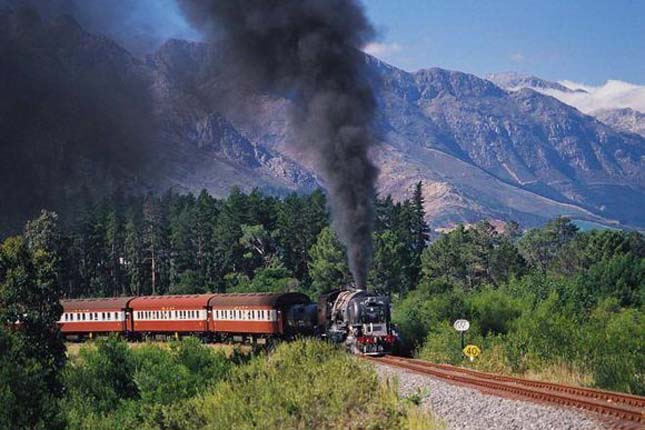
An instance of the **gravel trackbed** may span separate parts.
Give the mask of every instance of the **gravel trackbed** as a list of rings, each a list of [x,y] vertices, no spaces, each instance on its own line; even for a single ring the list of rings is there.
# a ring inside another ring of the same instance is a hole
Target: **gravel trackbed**
[[[400,396],[414,396],[415,400],[419,400],[422,407],[429,408],[435,415],[446,423],[449,430],[576,430],[599,430],[609,428],[585,413],[560,407],[509,399],[483,394],[477,390],[450,384],[434,378],[379,364],[375,364],[376,371],[382,379],[398,379]]]

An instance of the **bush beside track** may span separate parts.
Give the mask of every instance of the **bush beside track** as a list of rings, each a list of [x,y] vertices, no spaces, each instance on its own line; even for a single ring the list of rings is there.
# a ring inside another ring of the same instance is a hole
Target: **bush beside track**
[[[114,338],[105,338],[82,347],[77,355],[72,357],[65,373],[67,393],[63,403],[70,429],[96,430],[120,428],[160,429],[422,429],[440,428],[430,416],[417,409],[415,405],[396,396],[396,387],[383,385],[371,367],[327,343],[310,339],[281,344],[271,353],[256,356],[233,354],[229,359],[224,352],[211,350],[192,338],[165,345],[146,345],[132,349],[124,342]]]

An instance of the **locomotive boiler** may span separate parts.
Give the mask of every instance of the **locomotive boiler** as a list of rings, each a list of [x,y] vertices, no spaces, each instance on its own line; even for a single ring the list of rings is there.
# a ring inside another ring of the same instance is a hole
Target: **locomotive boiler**
[[[323,336],[334,342],[344,343],[349,351],[356,354],[373,355],[379,355],[390,352],[395,342],[396,338],[390,319],[390,304],[388,298],[365,290],[357,289],[339,289],[320,296],[318,303],[318,320]]]

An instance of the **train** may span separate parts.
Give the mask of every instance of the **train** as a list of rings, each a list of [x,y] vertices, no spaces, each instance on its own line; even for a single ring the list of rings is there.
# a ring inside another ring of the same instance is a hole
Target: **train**
[[[390,306],[388,298],[365,290],[344,288],[322,294],[315,303],[307,295],[297,292],[273,293],[218,293],[206,294],[100,298],[66,299],[61,300],[63,312],[58,323],[61,332],[68,340],[80,340],[115,333],[131,340],[191,336],[196,336],[207,342],[246,342],[269,345],[278,340],[286,340],[306,336],[315,336],[343,345],[351,353],[367,355],[382,355],[391,351],[398,338],[390,320]]]

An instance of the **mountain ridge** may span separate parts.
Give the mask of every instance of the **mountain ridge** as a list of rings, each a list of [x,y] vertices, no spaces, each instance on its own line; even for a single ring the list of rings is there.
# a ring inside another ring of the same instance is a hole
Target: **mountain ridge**
[[[518,221],[526,225],[536,225],[559,214],[607,225],[636,228],[644,228],[645,174],[645,138],[620,132],[551,97],[529,89],[510,91],[474,75],[434,67],[410,73],[366,55],[368,75],[378,101],[376,129],[383,138],[372,154],[381,171],[378,186],[381,195],[392,194],[395,199],[406,198],[416,182],[423,181],[426,213],[433,228],[485,218]],[[233,185],[248,191],[256,186],[269,193],[307,192],[324,183],[317,177],[315,163],[291,145],[289,100],[276,94],[235,94],[227,84],[226,70],[217,61],[222,57],[216,45],[170,39],[154,53],[139,60],[105,37],[90,35],[67,18],[52,23],[13,24],[19,26],[34,25],[44,34],[68,34],[49,43],[48,55],[57,58],[51,72],[73,74],[91,64],[98,76],[113,76],[126,81],[134,76],[146,85],[152,97],[157,130],[150,155],[154,166],[136,174],[135,187],[143,190],[193,192],[206,189],[216,196],[224,196]],[[254,97],[253,112],[237,112],[229,107],[239,97]],[[11,38],[2,43],[16,43]]]
[[[639,108],[645,107],[645,86],[640,86],[616,80],[609,80],[599,87],[586,86],[568,81],[558,82],[547,81],[533,76],[509,72],[486,75],[487,79],[508,91],[517,91],[527,88],[555,98],[599,120],[605,124],[621,132],[634,133],[645,138],[645,114]]]

